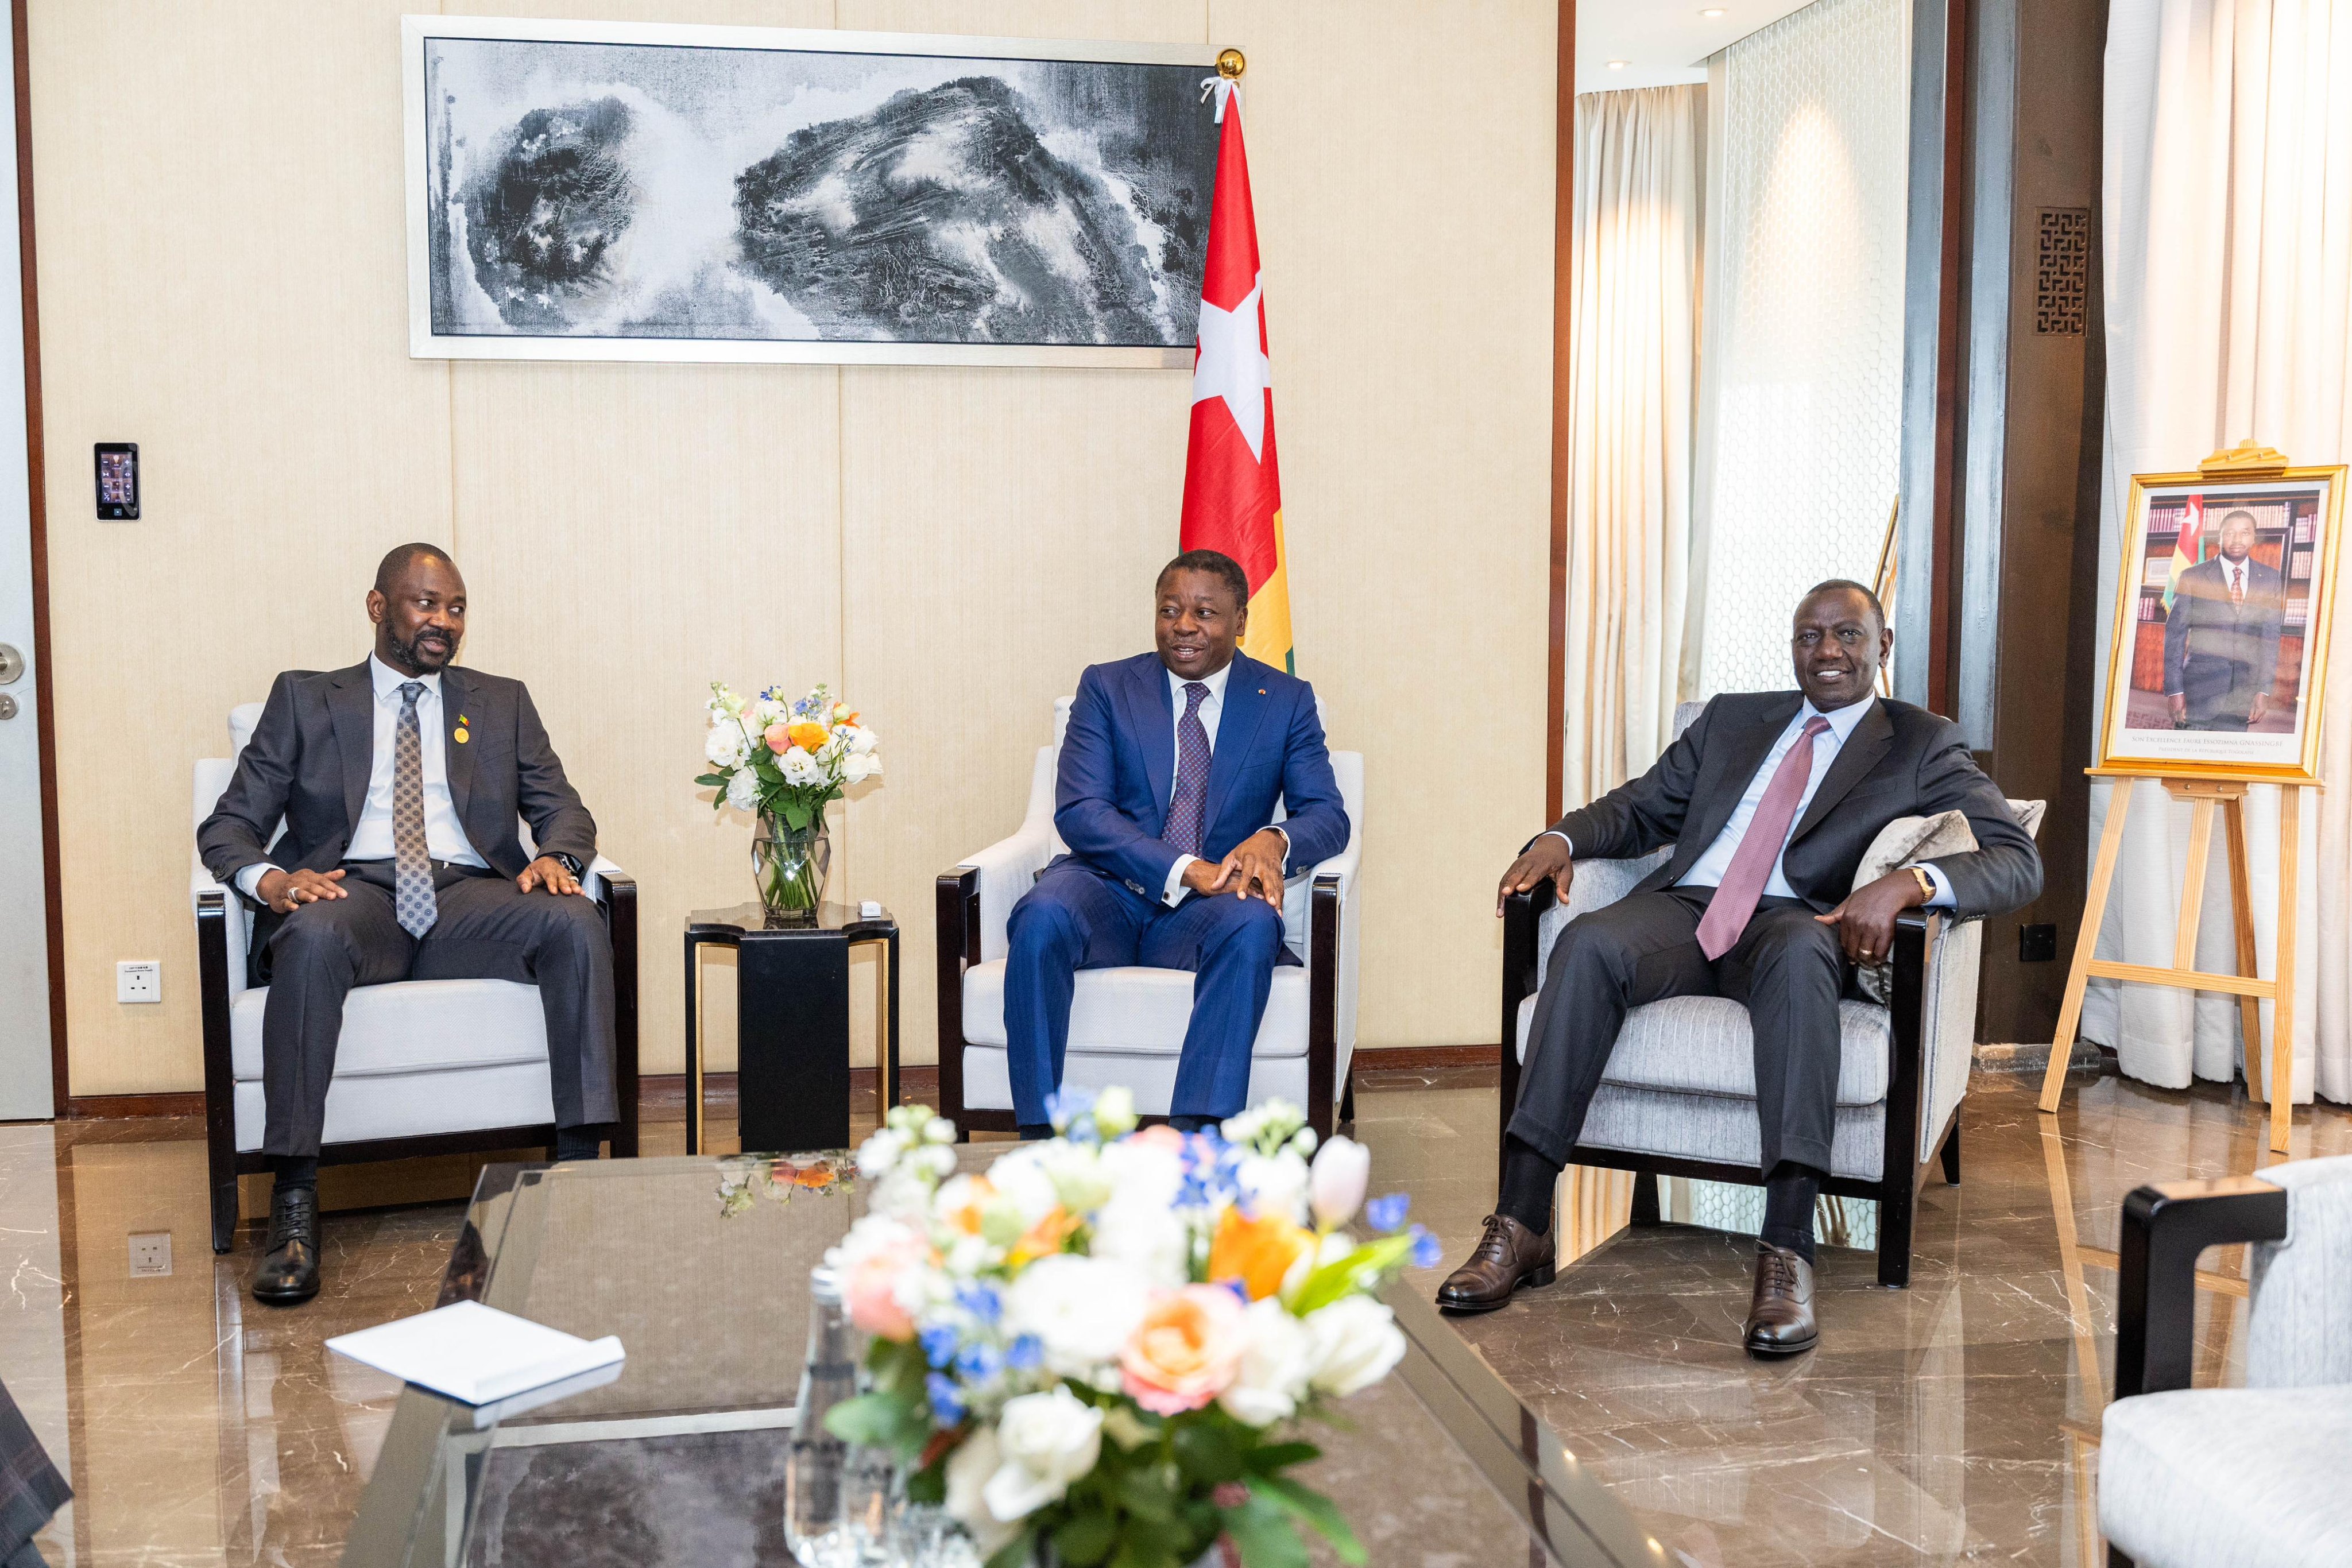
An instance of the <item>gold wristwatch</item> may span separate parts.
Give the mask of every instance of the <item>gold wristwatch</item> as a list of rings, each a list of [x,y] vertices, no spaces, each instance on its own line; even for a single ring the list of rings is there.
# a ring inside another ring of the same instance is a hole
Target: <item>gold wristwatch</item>
[[[1935,882],[1921,866],[1914,865],[1906,867],[1916,881],[1926,899],[1932,900],[1935,896],[1937,891]]]

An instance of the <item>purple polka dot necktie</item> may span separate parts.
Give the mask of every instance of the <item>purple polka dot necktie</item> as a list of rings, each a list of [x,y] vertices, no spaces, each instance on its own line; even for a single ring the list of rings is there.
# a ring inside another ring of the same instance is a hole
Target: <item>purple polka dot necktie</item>
[[[1160,838],[1181,853],[1199,856],[1204,838],[1205,795],[1212,760],[1211,747],[1198,712],[1210,691],[1204,683],[1186,683],[1187,707],[1178,724],[1179,745],[1174,789]]]
[[[421,682],[404,682],[399,690],[404,702],[395,726],[392,814],[395,877],[395,914],[399,925],[420,941],[437,920],[437,904],[427,845],[422,792],[421,739],[417,704],[425,688]]]

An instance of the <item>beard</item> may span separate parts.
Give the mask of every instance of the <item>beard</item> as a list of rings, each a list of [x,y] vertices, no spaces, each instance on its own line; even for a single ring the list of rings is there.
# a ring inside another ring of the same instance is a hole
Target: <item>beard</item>
[[[399,664],[418,670],[439,669],[454,660],[457,650],[457,639],[434,632],[432,640],[422,634],[415,640],[404,641],[387,628],[386,640],[389,650]],[[419,643],[425,644],[421,652]]]

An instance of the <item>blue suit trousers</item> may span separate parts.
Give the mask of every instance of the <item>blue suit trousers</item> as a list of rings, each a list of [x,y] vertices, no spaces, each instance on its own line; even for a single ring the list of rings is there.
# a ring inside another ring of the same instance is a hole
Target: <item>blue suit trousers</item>
[[[1196,976],[1193,1003],[1170,1109],[1171,1115],[1226,1117],[1244,1109],[1254,1041],[1267,1002],[1272,974],[1282,952],[1283,924],[1280,913],[1260,899],[1192,894],[1171,908],[1072,861],[1049,866],[1011,911],[1004,1002],[1011,1087],[1018,1123],[1046,1123],[1046,1098],[1062,1082],[1076,973],[1079,969],[1137,965],[1192,971]]]

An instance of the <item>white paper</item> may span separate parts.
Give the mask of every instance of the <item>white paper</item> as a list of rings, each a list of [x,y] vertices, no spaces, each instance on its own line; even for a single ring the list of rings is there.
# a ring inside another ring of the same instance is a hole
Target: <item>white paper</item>
[[[625,1353],[616,1336],[590,1342],[469,1301],[325,1341],[328,1350],[477,1406],[622,1362]]]

